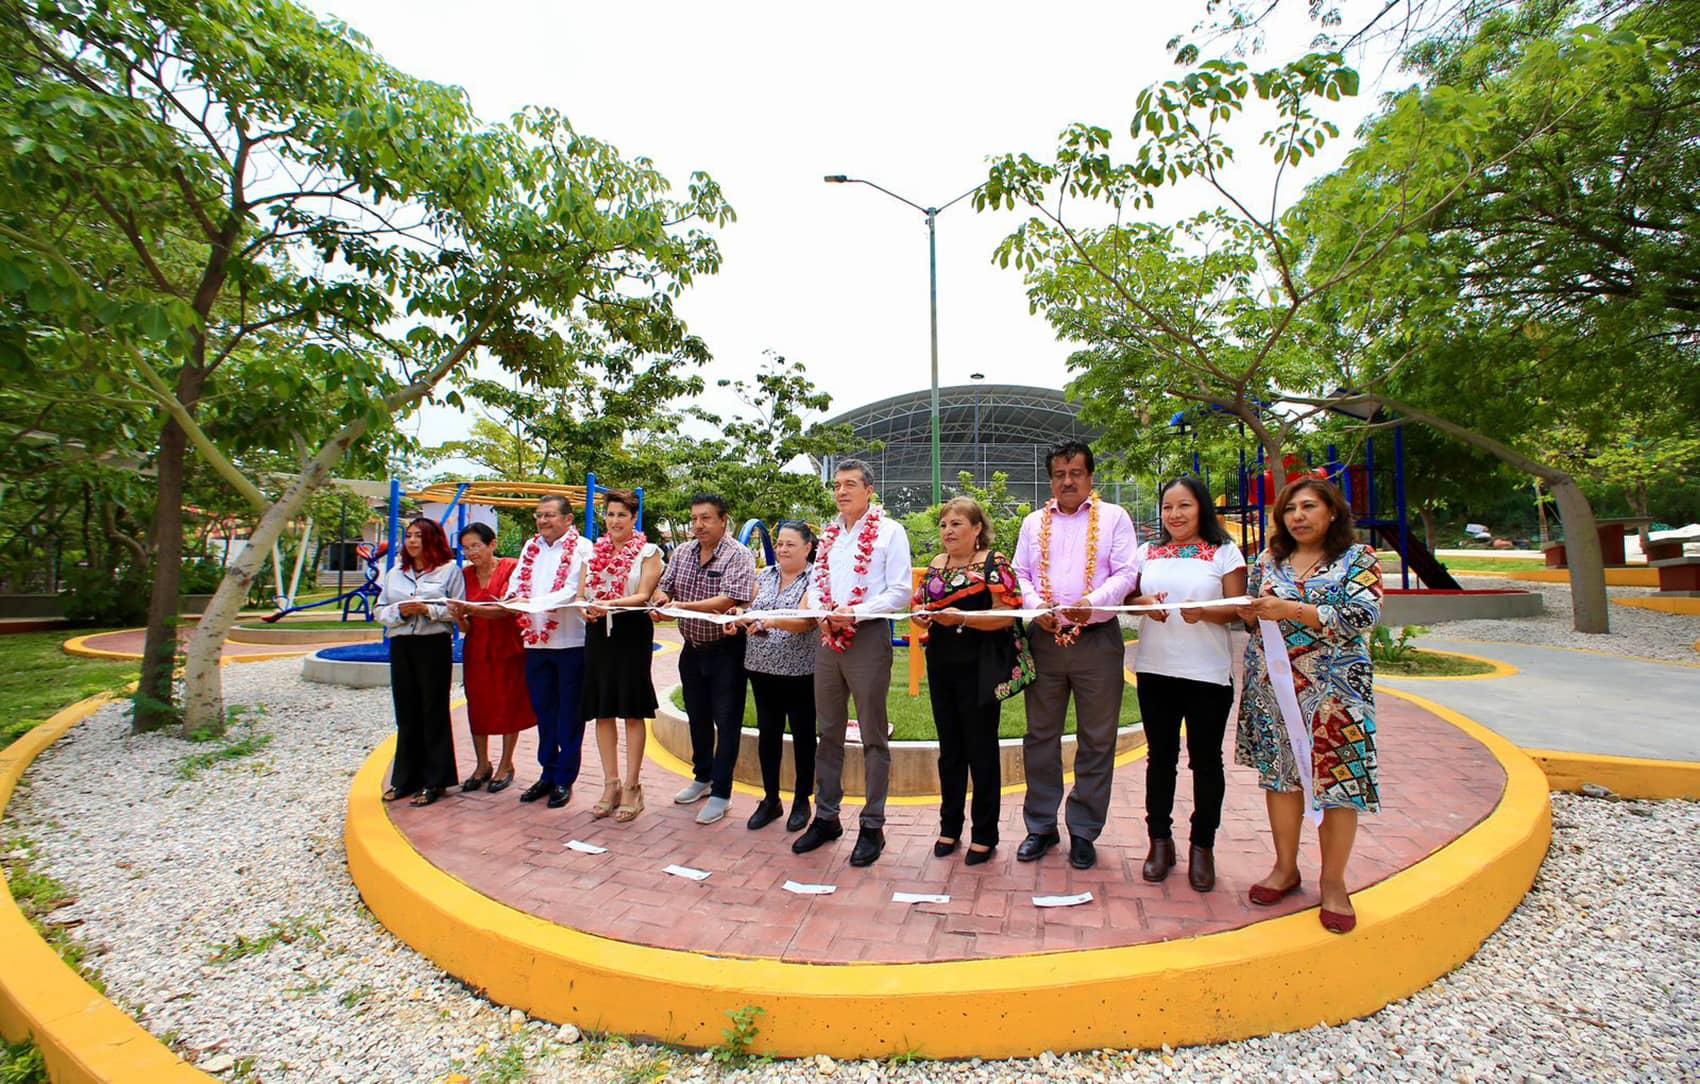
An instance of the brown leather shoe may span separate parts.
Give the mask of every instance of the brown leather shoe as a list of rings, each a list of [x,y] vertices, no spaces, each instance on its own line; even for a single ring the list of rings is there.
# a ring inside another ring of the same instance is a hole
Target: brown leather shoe
[[[1213,849],[1193,844],[1189,849],[1188,882],[1194,890],[1201,893],[1212,891],[1216,881],[1213,856]]]
[[[1176,863],[1176,852],[1172,838],[1151,839],[1149,852],[1142,866],[1142,876],[1145,881],[1155,883],[1165,880]]]

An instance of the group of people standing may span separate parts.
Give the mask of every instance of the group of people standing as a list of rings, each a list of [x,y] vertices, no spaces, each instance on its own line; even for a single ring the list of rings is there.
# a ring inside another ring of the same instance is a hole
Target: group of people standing
[[[474,524],[461,539],[467,570],[455,566],[441,528],[425,518],[408,525],[403,558],[385,579],[379,615],[390,629],[398,741],[390,798],[429,804],[457,782],[448,721],[449,621],[466,631],[466,690],[478,765],[462,788],[501,790],[513,781],[513,736],[536,725],[541,773],[521,801],[569,802],[586,721],[594,719],[606,785],[592,815],[628,821],[641,814],[644,722],[657,708],[649,673],[655,623],[677,617],[682,644],[679,669],[692,746],[692,778],[673,801],[703,804],[695,820],[711,825],[728,815],[747,691],[754,694],[764,795],[746,822],[755,831],[783,817],[799,854],[841,838],[845,746],[852,705],[860,728],[865,797],[849,864],[865,868],[882,856],[890,767],[888,704],[893,646],[890,614],[907,612],[925,643],[929,693],[939,740],[939,832],[933,853],[984,864],[1000,844],[1000,706],[1019,691],[1026,711],[1024,829],[1016,860],[1037,862],[1068,834],[1068,863],[1091,869],[1110,808],[1127,662],[1119,608],[1142,606],[1136,689],[1147,741],[1145,881],[1162,882],[1179,863],[1171,824],[1183,729],[1194,787],[1186,879],[1200,893],[1215,887],[1214,845],[1227,786],[1222,746],[1235,697],[1232,629],[1246,628],[1235,759],[1258,770],[1274,842],[1274,866],[1248,893],[1253,904],[1272,905],[1299,888],[1298,846],[1304,818],[1319,822],[1323,926],[1344,933],[1356,924],[1345,882],[1358,814],[1379,810],[1369,635],[1378,618],[1382,576],[1374,551],[1356,541],[1350,510],[1334,486],[1311,478],[1290,484],[1275,501],[1268,548],[1249,569],[1198,480],[1183,477],[1161,487],[1159,537],[1141,545],[1126,511],[1096,493],[1091,447],[1070,440],[1046,457],[1053,499],[1024,519],[1012,556],[997,549],[991,521],[977,501],[958,497],[940,508],[941,553],[916,577],[905,528],[874,503],[874,473],[858,459],[839,462],[832,485],[838,514],[819,534],[799,520],[777,525],[773,564],[758,571],[751,551],[730,536],[725,500],[705,493],[690,501],[690,538],[667,561],[636,529],[636,497],[609,494],[606,533],[592,546],[576,533],[565,497],[543,497],[520,560],[495,557],[488,529]],[[550,595],[584,604],[517,617],[499,601]],[[791,732],[795,783],[788,814],[781,787],[785,731]],[[1063,733],[1071,701],[1076,719],[1072,787],[1066,787]],[[500,761],[490,763],[489,736],[504,736]],[[621,721],[627,738],[624,772],[617,757]]]

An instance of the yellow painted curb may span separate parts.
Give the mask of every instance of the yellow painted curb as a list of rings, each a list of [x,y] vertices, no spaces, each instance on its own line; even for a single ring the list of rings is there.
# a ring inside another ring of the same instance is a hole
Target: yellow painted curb
[[[84,635],[70,638],[61,645],[63,650],[70,655],[89,658],[130,661],[140,661],[143,657],[140,653],[118,652],[89,647],[86,642],[96,636],[110,635],[115,631],[142,631],[138,630],[109,630],[104,632]],[[264,662],[290,658],[297,658],[329,645],[319,644],[300,649],[229,656],[221,657],[221,664]]]
[[[1441,655],[1470,660],[1490,666],[1491,670],[1487,673],[1460,675],[1397,675],[1393,674],[1377,675],[1377,681],[1464,681],[1497,679],[1516,675],[1520,670],[1514,665],[1487,657],[1459,652],[1421,648],[1420,651],[1433,655]]]
[[[1623,587],[1658,587],[1658,570],[1650,567],[1622,568],[1604,569],[1606,586]],[[1510,578],[1527,582],[1570,583],[1570,570],[1542,568],[1510,571],[1506,575]]]
[[[41,1052],[54,1084],[184,1084],[216,1080],[189,1065],[86,982],[37,935],[12,898],[9,889],[0,897],[0,984],[0,1032],[8,1041],[32,1040]],[[24,770],[40,752],[111,698],[101,693],[62,710],[0,752],[0,818]]]
[[[1621,598],[1610,600],[1613,604],[1685,616],[1700,616],[1700,598],[1690,597],[1679,597],[1665,598],[1657,596]]]
[[[1585,782],[1606,787],[1620,797],[1643,799],[1677,799],[1700,800],[1700,763],[1533,749],[1526,749],[1527,754],[1541,766],[1552,789],[1578,793]]]
[[[427,862],[390,821],[379,798],[394,739],[377,748],[353,781],[345,836],[351,875],[370,909],[389,930],[447,971],[493,998],[541,1018],[697,1047],[720,1044],[730,1011],[761,1007],[756,1052],[781,1056],[861,1057],[916,1053],[929,1058],[1033,1056],[1039,1052],[1220,1042],[1362,1017],[1433,982],[1469,958],[1526,895],[1551,839],[1547,781],[1533,762],[1505,740],[1449,710],[1407,693],[1386,690],[1437,714],[1486,746],[1507,771],[1506,793],[1491,816],[1420,863],[1354,895],[1360,925],[1345,938],[1324,933],[1311,910],[1208,936],[1121,948],[928,964],[814,965],[657,949],[586,934],[498,904]]]

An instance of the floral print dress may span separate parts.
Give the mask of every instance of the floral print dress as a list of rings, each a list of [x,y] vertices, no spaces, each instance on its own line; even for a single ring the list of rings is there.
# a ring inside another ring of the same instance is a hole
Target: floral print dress
[[[1311,766],[1316,808],[1380,811],[1370,635],[1379,618],[1383,588],[1380,561],[1372,548],[1357,543],[1300,581],[1289,563],[1275,561],[1266,551],[1249,571],[1247,593],[1254,597],[1269,595],[1314,605],[1324,628],[1318,631],[1296,621],[1277,622],[1285,641],[1301,712],[1309,724],[1314,746]],[[1262,636],[1254,632],[1247,646],[1236,739],[1236,763],[1257,769],[1262,788],[1285,792],[1301,789],[1298,771],[1267,667]]]

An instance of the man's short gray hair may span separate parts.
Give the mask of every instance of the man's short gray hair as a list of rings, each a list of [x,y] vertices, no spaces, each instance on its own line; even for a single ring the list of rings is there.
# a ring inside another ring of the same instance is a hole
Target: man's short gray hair
[[[835,469],[835,475],[850,472],[859,472],[866,487],[872,490],[876,484],[872,468],[864,461],[854,458],[846,458],[839,461]]]

